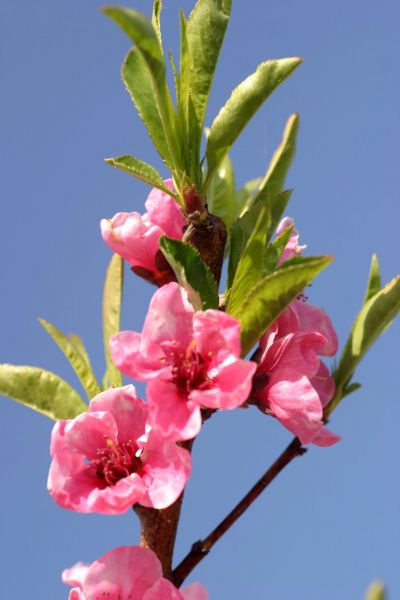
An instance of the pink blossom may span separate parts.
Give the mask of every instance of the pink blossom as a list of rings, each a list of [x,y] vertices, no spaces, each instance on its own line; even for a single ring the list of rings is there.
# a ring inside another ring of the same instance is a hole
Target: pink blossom
[[[258,366],[254,380],[252,396],[263,411],[274,416],[304,444],[312,443],[322,446],[330,446],[341,439],[323,426],[323,409],[330,401],[334,392],[334,382],[326,365],[320,361],[319,356],[333,356],[337,351],[338,344],[336,335],[329,318],[324,311],[303,301],[295,300],[268,330],[261,339],[257,358]]]
[[[204,312],[195,312],[184,289],[175,283],[170,283],[157,291],[152,298],[142,333],[124,331],[113,336],[109,342],[114,362],[121,371],[130,377],[149,382],[147,389],[150,424],[165,436],[183,440],[196,436],[201,426],[201,407],[213,409],[232,409],[242,404],[247,398],[251,389],[252,377],[256,367],[254,363],[240,359],[240,324],[232,317],[220,311],[211,309]]]
[[[291,234],[279,261],[279,265],[296,256],[299,256],[302,252],[307,246],[298,244],[299,240],[299,235],[297,230],[293,227]],[[277,228],[276,233],[277,236],[281,235],[282,233],[292,225],[294,225],[294,220],[290,217],[286,217],[282,219]]]
[[[181,240],[183,235],[184,218],[179,206],[172,197],[153,187],[145,203],[147,212],[142,215],[136,212],[126,213],[122,212],[118,213],[111,219],[102,219],[101,224],[102,237],[112,250],[117,253],[130,263],[134,272],[159,286],[175,280],[173,272],[159,248],[159,238],[164,235]],[[163,182],[168,189],[173,190],[172,178]]]
[[[191,459],[188,451],[161,437],[147,426],[148,407],[136,394],[134,386],[130,385],[125,387],[110,389],[97,395],[90,403],[88,411],[72,420],[63,420],[56,423],[52,432],[51,447],[52,462],[48,479],[49,492],[61,507],[85,513],[94,512],[106,514],[119,514],[125,512],[135,503],[159,509],[169,506],[179,497],[190,474]]]
[[[69,600],[96,600],[105,598],[109,600],[207,600],[208,595],[204,587],[198,583],[192,584],[180,591],[169,581],[163,577],[161,564],[155,553],[151,549],[140,547],[119,547],[110,551],[90,565],[79,563],[62,573],[63,582],[73,587],[69,595]]]

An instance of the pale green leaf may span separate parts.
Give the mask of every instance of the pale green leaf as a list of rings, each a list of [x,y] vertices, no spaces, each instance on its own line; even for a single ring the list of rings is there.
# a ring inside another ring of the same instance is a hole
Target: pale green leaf
[[[265,181],[271,193],[278,193],[283,189],[287,173],[291,164],[296,148],[297,135],[299,126],[299,115],[296,113],[290,116],[285,126],[282,139],[280,144],[276,150],[273,156],[266,175]]]
[[[74,345],[77,350],[85,361],[88,367],[88,368],[92,370],[90,359],[84,344],[83,341],[78,334],[72,333],[67,335],[71,341]]]
[[[58,329],[44,319],[39,319],[40,323],[46,331],[55,342],[67,358],[79,379],[89,399],[90,400],[98,394],[101,390],[94,374],[88,365],[87,361],[81,354],[71,340]]]
[[[142,57],[148,69],[151,78],[155,99],[161,120],[171,160],[175,167],[179,167],[179,149],[176,143],[175,120],[175,113],[166,79],[166,70],[164,58],[157,33],[154,28],[151,21],[143,14],[133,9],[113,6],[104,8],[104,13],[114,21],[127,35],[136,46]]]
[[[372,256],[369,274],[368,280],[367,287],[364,299],[364,303],[366,302],[373,296],[380,291],[382,286],[381,281],[379,262],[376,254],[373,254]]]
[[[123,386],[123,380],[121,372],[115,366],[112,359],[109,347],[109,343],[110,337],[120,331],[121,306],[123,287],[123,260],[119,255],[114,254],[108,266],[104,287],[103,300],[103,334],[105,357],[107,368],[105,378],[106,387],[112,386],[119,387]]]
[[[235,182],[233,166],[228,154],[221,163],[215,173],[209,188],[207,198],[209,211],[213,214],[219,216],[224,222],[229,233],[233,222],[237,217],[241,207],[238,200],[235,190]]]
[[[231,12],[231,0],[198,0],[188,19],[187,28],[187,36],[189,47],[191,68],[190,79],[190,96],[192,100],[200,132],[202,131],[211,86],[220,51]]]
[[[182,202],[178,195],[177,195],[166,187],[160,174],[154,167],[137,158],[130,155],[123,155],[118,157],[105,159],[106,163],[140,180],[145,182],[150,185],[159,189],[175,199],[178,203],[182,204]]]
[[[215,119],[211,127],[207,142],[206,153],[208,168],[207,178],[204,187],[207,188],[215,170],[247,124],[268,97],[297,67],[301,62],[301,58],[288,58],[277,60],[273,60],[262,63],[257,70],[239,85],[234,91]]]
[[[121,72],[123,81],[128,92],[138,112],[146,127],[156,149],[164,161],[171,167],[171,158],[162,123],[155,99],[151,80],[148,69],[144,60],[137,48],[133,48],[128,53],[122,66]]]
[[[248,240],[242,255],[238,263],[232,286],[226,298],[226,312],[235,314],[248,294],[249,290],[252,289],[263,275],[263,265],[266,242],[266,226],[268,222],[266,218],[267,206],[262,206],[258,212],[258,218]]]
[[[227,311],[240,321],[241,325],[242,355],[245,356],[257,342],[266,330],[284,310],[304,289],[331,261],[331,257],[310,257],[302,263],[279,269],[272,273],[265,276],[253,287],[249,290],[247,296],[239,306],[235,306],[235,310]]]
[[[161,24],[162,0],[153,0],[152,23],[154,29],[157,35],[161,50],[162,50]]]
[[[266,273],[271,272],[275,269],[284,250],[288,242],[293,230],[293,224],[287,228],[271,243],[265,248],[264,256],[263,261],[263,271]]]
[[[179,283],[187,292],[190,301],[196,310],[205,310],[209,308],[218,308],[218,286],[210,269],[201,259],[197,250],[191,245],[162,235],[160,239],[160,248],[169,263],[174,271]]]
[[[377,580],[372,583],[368,589],[367,594],[366,592],[365,600],[385,600],[386,596],[384,583],[381,581]]]
[[[343,397],[343,390],[349,383],[359,362],[376,340],[387,328],[400,311],[400,276],[398,276],[373,295],[363,305],[354,322],[348,339],[335,372],[336,389],[334,397],[325,411],[327,416],[332,413]]]
[[[28,366],[19,366],[7,364],[0,364],[0,394],[6,396],[39,412],[52,419],[71,419],[87,410],[87,406],[77,392],[64,380],[55,374],[40,368]]]

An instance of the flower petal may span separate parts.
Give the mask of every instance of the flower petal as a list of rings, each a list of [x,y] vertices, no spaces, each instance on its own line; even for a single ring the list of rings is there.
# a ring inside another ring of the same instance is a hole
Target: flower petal
[[[182,239],[183,235],[182,231],[185,221],[181,209],[175,200],[170,196],[154,187],[149,194],[145,203],[146,208],[149,221],[154,224],[159,226],[167,236],[178,239]],[[173,179],[165,179],[163,184],[173,192]]]

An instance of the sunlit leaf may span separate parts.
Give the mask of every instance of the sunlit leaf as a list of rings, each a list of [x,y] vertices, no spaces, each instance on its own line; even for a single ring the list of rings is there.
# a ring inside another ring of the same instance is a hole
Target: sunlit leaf
[[[95,376],[88,364],[86,360],[77,349],[72,341],[58,329],[44,319],[39,319],[39,322],[56,343],[67,358],[78,377],[89,399],[90,400],[101,391]]]
[[[194,247],[181,241],[164,236],[160,238],[160,248],[166,258],[174,271],[180,285],[186,289],[189,299],[196,310],[205,310],[209,308],[218,308],[218,286],[211,271],[207,265],[202,261],[198,252]]]
[[[381,281],[379,262],[376,254],[373,254],[372,256],[369,274],[367,286],[365,295],[364,299],[364,303],[366,302],[373,296],[380,291],[382,286]]]
[[[268,97],[297,67],[301,62],[301,58],[287,58],[278,60],[273,60],[262,63],[257,70],[239,85],[234,91],[215,119],[211,126],[207,142],[206,153],[208,168],[207,178],[205,184],[207,189],[215,170],[247,124]]]
[[[114,253],[108,267],[104,286],[103,301],[103,335],[106,364],[107,368],[103,387],[107,387],[112,386],[119,387],[123,385],[123,380],[121,372],[115,366],[112,359],[109,347],[109,341],[111,336],[120,331],[121,306],[123,287],[123,261],[121,257]]]
[[[247,296],[240,305],[235,305],[235,309],[226,311],[240,321],[241,326],[242,353],[244,357],[257,342],[262,335],[281,313],[304,289],[331,261],[331,257],[309,257],[298,264],[279,269],[261,278],[258,283],[249,290]]]
[[[284,187],[286,176],[294,156],[296,148],[297,135],[299,126],[299,115],[295,113],[289,117],[286,124],[281,142],[273,156],[266,175],[265,181],[271,193],[279,193]]]
[[[65,381],[54,373],[40,368],[28,366],[19,366],[7,364],[0,364],[0,394],[6,396],[39,412],[52,419],[71,419],[87,410],[87,406],[77,392]]]

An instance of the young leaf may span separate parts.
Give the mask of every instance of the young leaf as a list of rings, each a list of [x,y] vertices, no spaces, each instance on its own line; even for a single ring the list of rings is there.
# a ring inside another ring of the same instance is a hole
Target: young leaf
[[[160,174],[154,167],[130,155],[124,155],[114,158],[109,158],[105,159],[106,163],[131,175],[147,183],[153,187],[155,187],[172,197],[180,204],[182,204],[182,202],[178,195],[173,192],[166,187]]]
[[[188,131],[189,111],[190,78],[191,73],[190,70],[190,53],[187,36],[187,25],[184,13],[181,9],[180,13],[180,68],[179,85],[177,101],[180,115],[185,125],[186,131]]]
[[[159,244],[162,252],[174,271],[180,285],[186,289],[189,299],[196,310],[205,310],[209,308],[218,308],[218,287],[212,273],[208,267],[201,259],[196,249],[192,245],[165,236],[161,236]]]
[[[289,240],[291,234],[293,230],[294,225],[292,225],[287,228],[270,244],[265,248],[263,262],[263,269],[264,273],[270,273],[276,268],[280,258]]]
[[[291,195],[291,191],[289,190],[274,195],[270,195],[267,186],[261,186],[255,198],[250,205],[234,223],[231,232],[230,252],[228,266],[228,290],[232,286],[239,261],[244,251],[248,240],[254,229],[261,212],[263,215],[263,226],[265,235],[264,242],[264,246],[268,244],[286,207]]]
[[[243,301],[247,296],[249,290],[252,289],[263,274],[263,263],[266,241],[266,225],[268,226],[266,219],[267,208],[264,206],[259,211],[258,218],[239,261],[231,289],[226,298],[226,312],[233,314],[239,309]]]
[[[335,372],[336,392],[325,412],[327,416],[332,413],[343,397],[343,389],[350,381],[358,364],[374,342],[387,328],[400,311],[400,276],[397,276],[374,295],[369,298],[363,305],[354,322],[348,339],[340,359],[338,367]]]
[[[224,159],[216,171],[210,185],[207,198],[209,211],[223,219],[225,223],[228,233],[231,228],[233,222],[236,218],[240,210],[240,205],[235,190],[235,181],[233,167],[228,154]]]
[[[386,596],[384,583],[380,581],[374,581],[370,586],[365,597],[365,600],[385,600]]]
[[[103,387],[107,387],[111,386],[120,387],[124,384],[121,372],[115,366],[112,360],[109,345],[110,336],[120,331],[120,324],[121,306],[123,287],[123,261],[121,257],[114,253],[108,267],[104,286],[103,303],[103,334],[105,357],[107,368]]]
[[[364,299],[364,304],[373,296],[380,291],[382,286],[381,281],[379,262],[376,254],[373,254],[372,256],[367,287]]]
[[[265,276],[253,287],[249,290],[247,295],[240,305],[235,305],[235,310],[226,311],[240,321],[241,327],[242,355],[245,356],[257,342],[262,335],[281,313],[331,261],[331,257],[309,257],[298,264],[279,269],[272,273]]]
[[[39,318],[39,322],[56,343],[67,358],[78,377],[89,399],[90,400],[101,391],[94,374],[85,359],[76,348],[72,341],[59,330],[51,324],[43,319]]]
[[[206,153],[208,168],[207,178],[204,186],[206,190],[215,170],[247,124],[268,97],[297,67],[301,62],[301,58],[286,58],[288,59],[273,60],[262,63],[257,70],[239,85],[234,91],[215,119],[211,127],[207,142]]]
[[[150,20],[143,14],[133,9],[118,7],[107,7],[102,10],[109,17],[122,29],[136,46],[148,69],[151,79],[157,106],[167,142],[169,154],[172,158],[171,162],[177,167],[179,166],[178,148],[176,144],[175,127],[175,113],[166,80],[166,69],[163,55],[158,36]]]
[[[37,411],[52,419],[71,419],[87,410],[87,406],[77,392],[64,380],[55,374],[40,368],[28,366],[19,366],[7,364],[0,364],[0,393]]]
[[[92,370],[90,359],[83,342],[81,338],[76,334],[73,333],[68,335],[69,338],[74,345],[76,349],[85,361],[89,369]]]
[[[162,49],[161,22],[162,0],[154,0],[153,3],[152,20],[152,24],[155,31],[157,35],[161,51]]]
[[[299,115],[295,113],[289,117],[285,127],[281,142],[274,154],[265,177],[265,183],[268,187],[271,193],[278,193],[283,189],[286,176],[292,161],[296,148],[297,135],[299,126]]]
[[[147,66],[142,56],[136,47],[129,51],[122,66],[121,75],[126,88],[137,110],[147,129],[151,139],[160,156],[171,169],[172,161],[159,112],[154,96],[151,80]]]
[[[203,130],[205,114],[212,82],[220,51],[231,12],[231,0],[198,0],[188,19],[187,28],[187,34],[190,56],[190,96],[193,102],[194,110],[197,120],[199,131]]]

